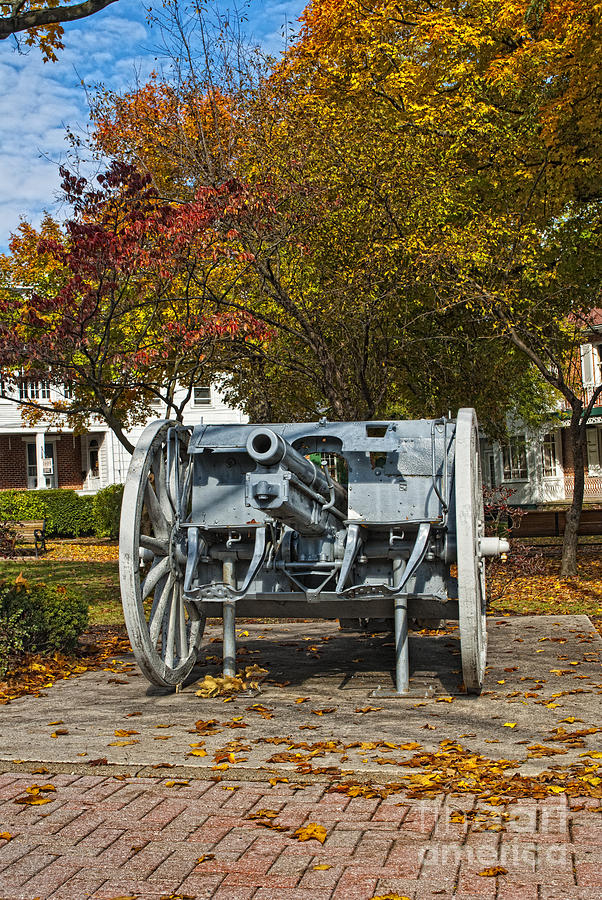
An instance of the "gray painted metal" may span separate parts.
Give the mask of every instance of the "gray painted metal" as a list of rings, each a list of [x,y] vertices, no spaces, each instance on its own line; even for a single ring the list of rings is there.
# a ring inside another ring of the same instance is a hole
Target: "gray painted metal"
[[[200,425],[191,433],[164,420],[147,427],[133,456],[124,495],[120,564],[125,619],[140,666],[150,680],[169,687],[178,684],[189,674],[197,655],[205,615],[224,616],[224,672],[233,675],[235,655],[235,614],[331,617],[384,617],[395,620],[397,693],[408,690],[407,617],[460,619],[464,680],[468,691],[480,691],[486,648],[483,557],[507,548],[484,538],[476,417],[473,410],[461,410],[456,421],[444,420],[275,424],[267,426],[239,425]],[[449,568],[457,563],[457,583]],[[312,461],[319,453],[323,465]]]

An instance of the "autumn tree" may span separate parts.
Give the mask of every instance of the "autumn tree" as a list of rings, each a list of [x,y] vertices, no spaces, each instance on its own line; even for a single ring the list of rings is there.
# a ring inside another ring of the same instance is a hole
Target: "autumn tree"
[[[219,191],[197,192],[194,202],[184,207],[160,201],[146,176],[141,176],[133,167],[114,162],[106,173],[99,175],[95,185],[64,170],[63,188],[74,213],[61,229],[47,217],[39,233],[24,223],[11,242],[11,255],[0,257],[0,364],[3,396],[29,408],[29,418],[53,416],[81,430],[94,418],[105,420],[128,451],[134,450],[126,435],[128,427],[145,421],[153,412],[153,399],[166,404],[168,414],[179,420],[197,382],[211,378],[248,339],[267,339],[267,330],[246,313],[227,310],[213,302],[239,263],[222,244],[216,224],[225,204],[236,204],[237,185],[226,185]],[[64,388],[62,397],[53,404],[20,398],[18,386],[28,379],[42,379]]]
[[[355,3],[318,0],[306,10],[301,38],[272,78],[280,102],[283,159],[293,160],[301,142],[304,169],[313,179],[325,177],[357,229],[374,220],[383,223],[378,242],[370,243],[370,255],[386,252],[405,300],[409,290],[400,276],[410,257],[413,284],[422,287],[423,310],[429,315],[435,339],[446,340],[442,326],[452,310],[457,330],[447,336],[453,343],[461,330],[472,329],[475,369],[479,373],[479,343],[486,340],[494,356],[513,347],[532,370],[533,376],[556,390],[571,407],[574,425],[570,431],[576,464],[575,485],[563,552],[563,574],[576,572],[576,534],[583,495],[583,440],[592,398],[584,401],[575,376],[575,349],[584,338],[588,312],[598,302],[600,279],[600,143],[598,126],[600,99],[600,11],[589,3],[460,3],[381,2],[359,8]],[[503,377],[497,382],[502,393],[509,387]]]
[[[0,40],[5,40],[13,35],[18,41],[21,34],[25,34],[24,45],[31,47],[39,46],[44,62],[57,61],[56,51],[64,49],[62,38],[64,33],[63,24],[88,17],[104,9],[117,0],[89,0],[71,5],[63,5],[53,0],[13,0],[9,2],[0,0]]]

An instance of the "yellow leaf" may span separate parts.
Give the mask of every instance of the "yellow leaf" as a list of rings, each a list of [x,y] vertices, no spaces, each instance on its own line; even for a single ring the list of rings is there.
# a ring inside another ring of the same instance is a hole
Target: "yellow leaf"
[[[312,867],[314,871],[323,871],[332,868],[332,866],[328,864],[319,864]]]
[[[188,785],[190,781],[186,780],[171,780],[165,782],[165,787],[184,786]]]
[[[295,837],[300,841],[306,841],[314,839],[323,844],[326,838],[327,834],[326,828],[316,823],[309,823],[308,825],[300,828],[295,831],[293,836]]]
[[[385,895],[374,896],[369,900],[410,900],[410,898],[405,895],[400,895],[396,893],[389,893]]]
[[[0,832],[0,840],[10,841],[13,837],[9,832],[5,831],[4,832]]]
[[[139,732],[134,730],[116,729],[113,734],[117,737],[128,737],[134,735],[139,734]]]
[[[211,853],[206,853],[208,854],[203,854],[199,857],[196,860],[198,864],[215,859],[215,854]]]
[[[193,749],[186,755],[190,755],[200,757],[205,757],[207,756],[207,752],[203,749]]]
[[[493,877],[497,877],[498,875],[507,874],[508,871],[505,867],[498,865],[491,867],[487,868],[477,874],[480,876]]]
[[[280,812],[270,809],[260,809],[250,814],[245,818],[250,819],[262,819],[260,818],[272,819],[277,818]]]
[[[118,740],[120,741],[115,741],[108,744],[108,746],[122,747],[135,744],[139,742],[138,740]]]
[[[504,723],[503,727],[508,727],[512,728],[516,727],[517,722],[507,722],[505,723]]]

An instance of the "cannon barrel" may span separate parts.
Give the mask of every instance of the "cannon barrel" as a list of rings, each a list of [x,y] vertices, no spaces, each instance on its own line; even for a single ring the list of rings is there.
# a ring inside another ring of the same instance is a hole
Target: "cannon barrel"
[[[330,498],[331,484],[323,470],[292,447],[283,437],[267,427],[259,427],[254,429],[248,437],[246,446],[249,456],[259,464],[266,467],[281,466],[291,472],[309,488],[322,496],[327,500]],[[333,482],[336,499],[335,503],[336,507],[346,512],[347,506],[347,492],[344,487],[337,482]]]
[[[313,463],[292,447],[283,437],[267,427],[257,427],[249,434],[246,444],[247,453],[258,465],[258,471],[247,475],[248,503],[266,511],[276,518],[303,534],[309,535],[323,534],[334,522],[345,518],[347,514],[347,492],[345,488],[330,479],[323,469]]]

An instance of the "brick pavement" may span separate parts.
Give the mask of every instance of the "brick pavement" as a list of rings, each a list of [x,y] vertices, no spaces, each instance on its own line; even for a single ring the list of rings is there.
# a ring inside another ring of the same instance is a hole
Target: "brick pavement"
[[[240,781],[189,780],[187,784],[169,787],[169,779],[58,774],[38,775],[12,772],[0,775],[0,832],[8,831],[12,840],[0,840],[0,900],[88,900],[185,898],[227,900],[359,900],[391,894],[418,900],[453,898],[469,900],[599,900],[602,896],[602,817],[598,800],[559,797],[524,801],[494,808],[467,795],[416,801],[396,793],[380,801],[328,792],[328,782],[313,782],[297,788],[294,784]],[[14,804],[33,783],[54,785],[51,802],[35,806]],[[314,821],[328,829],[325,843],[297,841],[291,836],[295,829]],[[263,808],[278,811],[276,822],[289,830],[278,831],[259,826],[248,814]],[[508,872],[495,878],[477,873],[499,864]],[[467,816],[451,815],[455,809],[471,813]]]

